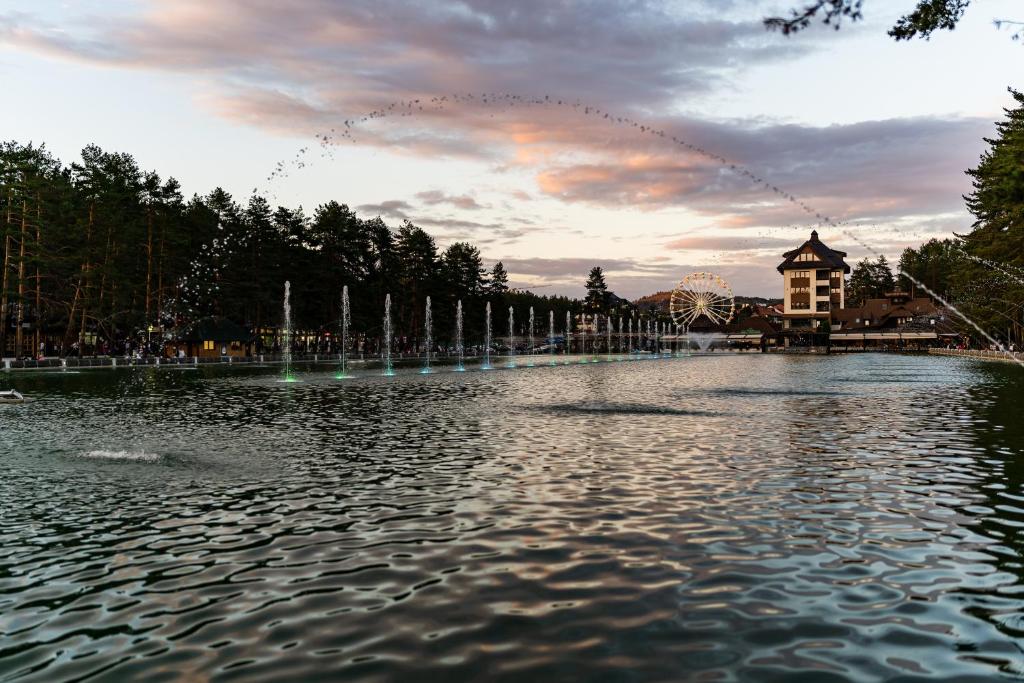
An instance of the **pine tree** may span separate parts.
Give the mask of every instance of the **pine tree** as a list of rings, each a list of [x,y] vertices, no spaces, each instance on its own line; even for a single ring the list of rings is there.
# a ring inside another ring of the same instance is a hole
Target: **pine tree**
[[[509,291],[508,282],[508,275],[501,261],[498,261],[494,266],[491,272],[488,284],[488,293],[494,296],[502,296]]]
[[[608,292],[608,287],[601,267],[595,266],[590,271],[585,287],[587,291],[587,295],[585,299],[585,307],[588,312],[597,313],[602,313],[606,311],[609,299]]]

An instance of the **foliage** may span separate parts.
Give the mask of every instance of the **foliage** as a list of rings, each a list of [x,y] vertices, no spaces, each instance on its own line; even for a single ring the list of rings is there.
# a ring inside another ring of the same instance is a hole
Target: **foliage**
[[[884,255],[880,255],[875,262],[866,257],[854,267],[847,285],[847,292],[846,307],[860,307],[867,299],[880,298],[894,289],[895,285],[893,274]]]
[[[608,287],[601,267],[596,266],[591,269],[587,280],[585,286],[587,293],[585,300],[585,307],[588,312],[593,313],[602,313],[607,311],[609,300],[609,296]]]
[[[928,40],[936,30],[954,30],[972,0],[917,0],[917,4],[911,12],[901,17],[887,34],[898,41],[919,37]],[[778,30],[787,35],[807,28],[812,22],[820,17],[821,22],[838,30],[843,20],[856,21],[863,19],[862,8],[864,0],[815,0],[797,9],[791,10],[789,16],[776,16],[765,18],[764,25],[771,30]],[[1004,25],[1019,26],[1019,22],[998,19],[995,23],[998,29]],[[1012,38],[1017,41],[1022,34],[1018,31],[1013,33]]]
[[[508,285],[508,276],[502,262],[498,261],[494,266],[491,272],[489,282],[487,288],[489,294],[497,296],[502,296],[509,290]]]
[[[973,191],[965,197],[968,208],[976,220],[969,233],[951,240],[931,241],[916,249],[907,249],[901,258],[901,272],[910,275],[955,305],[995,338],[1012,339],[1019,343],[1024,339],[1024,94],[1011,90],[1016,106],[1006,110],[1006,120],[997,123],[997,137],[985,140],[989,145],[976,167],[966,172],[972,177]],[[977,336],[972,328],[964,327],[967,333]]]
[[[431,236],[408,220],[395,230],[378,218],[362,218],[346,205],[330,200],[308,213],[302,208],[274,207],[257,194],[240,203],[220,187],[205,195],[183,199],[178,181],[142,170],[131,156],[86,146],[80,160],[66,167],[42,147],[0,142],[0,354],[30,355],[45,341],[51,353],[81,345],[83,351],[119,349],[127,340],[157,339],[208,315],[225,316],[257,334],[272,336],[281,319],[284,281],[291,281],[293,317],[297,329],[327,340],[341,320],[341,288],[350,288],[353,332],[371,339],[381,334],[384,295],[392,292],[395,335],[413,345],[421,334],[426,296],[432,297],[435,338],[443,342],[453,334],[455,305],[462,300],[467,338],[483,333],[485,299],[508,296],[508,274],[498,262],[488,277],[478,248],[460,241],[440,251]],[[512,303],[531,302],[545,318],[551,305],[563,312],[579,302],[518,293]]]

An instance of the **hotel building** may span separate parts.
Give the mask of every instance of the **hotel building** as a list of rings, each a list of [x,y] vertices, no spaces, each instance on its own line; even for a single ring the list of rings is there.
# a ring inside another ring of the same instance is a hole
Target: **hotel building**
[[[821,242],[816,231],[812,231],[810,239],[798,248],[783,254],[785,260],[777,268],[784,278],[783,330],[790,335],[814,331],[824,320],[832,318],[832,311],[845,308],[845,277],[851,270],[844,260],[847,253],[831,249]]]

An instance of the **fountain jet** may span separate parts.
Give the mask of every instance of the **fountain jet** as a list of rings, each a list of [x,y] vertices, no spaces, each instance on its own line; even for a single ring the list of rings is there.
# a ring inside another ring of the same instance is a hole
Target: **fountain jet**
[[[488,300],[486,304],[485,329],[484,350],[483,363],[480,369],[487,370],[492,369],[491,360],[491,348],[492,342],[491,319],[491,304]]]
[[[457,303],[456,315],[455,346],[457,360],[456,371],[461,372],[465,371],[464,360],[463,325],[463,313],[461,299]]]
[[[431,299],[429,295],[426,298],[424,323],[425,327],[425,352],[424,365],[420,372],[423,374],[429,374],[431,370],[432,329],[432,320]]]
[[[340,365],[338,379],[348,378],[347,369],[347,347],[349,330],[351,323],[350,303],[349,299],[348,286],[344,285],[342,292],[341,342]]]
[[[292,329],[290,295],[290,281],[286,281],[284,287],[283,312],[283,324],[282,335],[283,339],[282,352],[282,358],[284,366],[283,382],[295,382],[296,380],[292,373]]]
[[[389,292],[385,299],[385,308],[383,320],[383,345],[381,350],[382,358],[382,374],[385,376],[392,376],[395,374],[393,369],[391,353],[392,328],[391,325],[391,296]]]

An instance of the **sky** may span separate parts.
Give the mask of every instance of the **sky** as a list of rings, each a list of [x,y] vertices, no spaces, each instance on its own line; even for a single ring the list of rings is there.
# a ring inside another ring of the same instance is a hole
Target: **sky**
[[[827,245],[849,252],[851,264],[872,251],[897,262],[902,248],[971,228],[962,197],[971,188],[965,169],[975,166],[1011,98],[1007,87],[1024,88],[1024,45],[993,26],[993,19],[1024,19],[1019,0],[974,2],[955,31],[936,34],[929,41],[893,42],[885,32],[914,0],[865,0],[863,21],[786,36],[764,30],[761,19],[801,4],[798,0],[644,0],[401,2],[390,0],[77,0],[0,1],[0,138],[42,143],[69,164],[88,143],[134,155],[142,167],[178,179],[189,195],[223,187],[242,203],[256,190],[278,204],[307,210],[333,199],[396,226],[407,218],[434,235],[440,247],[464,240],[479,246],[488,266],[500,259],[510,273],[510,284],[542,293],[580,295],[590,266],[603,266],[611,290],[630,298],[669,289],[688,272],[713,271],[728,280],[737,295],[781,296],[780,254],[802,243],[816,226]],[[815,213],[844,222],[868,248],[816,219]]]

